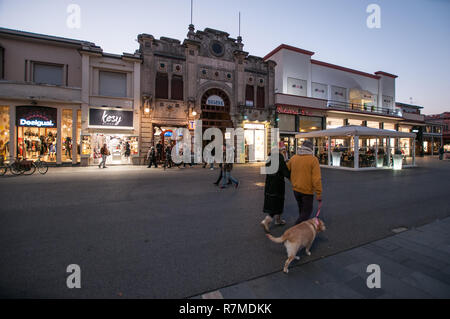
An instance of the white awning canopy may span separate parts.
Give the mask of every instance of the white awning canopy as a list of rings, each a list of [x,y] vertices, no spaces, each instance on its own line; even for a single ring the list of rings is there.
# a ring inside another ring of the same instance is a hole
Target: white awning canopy
[[[361,136],[380,137],[403,138],[415,138],[417,134],[413,133],[402,132],[389,130],[371,128],[363,126],[348,125],[336,128],[325,130],[303,133],[296,134],[296,138],[307,138],[335,136]]]

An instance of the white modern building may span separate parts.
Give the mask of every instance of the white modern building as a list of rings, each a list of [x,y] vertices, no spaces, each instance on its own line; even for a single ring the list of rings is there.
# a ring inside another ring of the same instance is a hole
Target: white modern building
[[[313,59],[314,52],[283,44],[265,56],[264,60],[271,60],[276,62],[275,73],[275,104],[277,112],[277,121],[281,139],[289,150],[289,156],[295,153],[300,140],[295,134],[335,128],[350,125],[365,126],[371,128],[400,131],[411,132],[414,124],[409,122],[404,118],[400,108],[395,106],[395,84],[397,76],[386,72],[380,71],[369,73],[344,67]],[[408,153],[412,153],[412,145],[396,145],[406,149]]]

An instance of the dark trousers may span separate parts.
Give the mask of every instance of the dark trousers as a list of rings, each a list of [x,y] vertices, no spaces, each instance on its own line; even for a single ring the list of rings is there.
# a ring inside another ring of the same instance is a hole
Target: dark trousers
[[[304,194],[294,191],[294,195],[296,199],[299,211],[299,217],[297,220],[295,224],[298,224],[311,218],[311,214],[313,209],[313,203],[314,195]]]
[[[221,180],[223,177],[223,171],[221,167],[220,172],[220,174],[216,182],[215,183],[215,184],[219,184]]]
[[[157,163],[156,158],[152,158],[154,159],[150,159],[150,161],[148,167],[149,168],[153,165],[154,165],[156,169],[157,167]]]

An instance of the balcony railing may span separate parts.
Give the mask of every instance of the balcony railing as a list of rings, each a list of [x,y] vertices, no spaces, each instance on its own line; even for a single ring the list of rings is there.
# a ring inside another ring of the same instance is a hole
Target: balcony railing
[[[332,108],[346,110],[350,110],[360,112],[369,113],[373,113],[383,115],[388,115],[393,116],[402,117],[402,113],[400,109],[394,108],[396,109],[381,107],[382,108],[375,106],[358,104],[356,103],[352,103],[336,101],[327,101],[327,107]]]

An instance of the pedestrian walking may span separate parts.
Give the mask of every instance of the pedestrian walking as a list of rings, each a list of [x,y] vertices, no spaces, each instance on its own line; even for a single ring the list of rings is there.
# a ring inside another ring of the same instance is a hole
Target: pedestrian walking
[[[320,202],[322,199],[322,188],[320,167],[318,159],[313,154],[313,144],[307,140],[303,142],[303,143],[297,155],[294,155],[287,164],[287,166],[290,172],[290,178],[296,200],[298,205],[299,217],[295,223],[298,224],[309,219],[313,209],[314,194],[316,194],[316,199]]]
[[[149,162],[148,168],[152,168],[151,167],[153,163],[156,169],[157,168],[157,164],[156,153],[155,148],[152,146],[149,150],[147,154],[147,158]]]
[[[439,160],[443,160],[444,154],[445,153],[444,148],[442,145],[439,149]]]
[[[107,144],[104,144],[102,148],[101,147],[100,152],[102,159],[101,163],[99,164],[99,168],[102,168],[103,165],[103,168],[107,168],[106,165],[107,156],[111,155],[107,147]]]
[[[125,152],[124,154],[127,159],[128,159],[131,154],[131,147],[128,141],[126,141],[125,148]]]
[[[217,181],[212,184],[216,184],[214,185],[218,186],[224,175],[224,165],[223,163],[219,163],[219,175]],[[225,146],[223,146],[223,152],[227,151],[226,150]],[[227,184],[232,184],[231,180],[230,182],[229,180]]]
[[[162,161],[163,146],[161,142],[162,141],[158,141],[157,145],[156,146],[157,157],[157,161]]]
[[[268,214],[261,223],[266,232],[270,232],[269,227],[270,223],[275,219],[275,225],[284,225],[286,222],[280,218],[284,210],[285,190],[285,178],[290,178],[290,172],[286,164],[284,155],[285,149],[280,149],[281,153],[278,153],[279,159],[279,163],[277,172],[273,174],[267,174],[266,176],[264,194],[264,200],[263,213]],[[266,164],[266,167],[272,166],[270,157]],[[272,152],[268,154],[271,156]]]
[[[232,176],[231,173],[233,169],[233,163],[227,163],[226,160],[226,152],[224,155],[223,171],[223,179],[222,186],[219,188],[223,189],[227,187],[225,186],[232,183],[235,185],[235,188],[238,188],[239,184],[239,181]]]
[[[168,144],[165,150],[165,156],[164,169],[168,168],[166,167],[170,168],[172,167],[171,154],[171,150],[172,150],[169,144]]]

